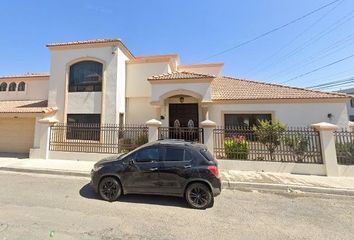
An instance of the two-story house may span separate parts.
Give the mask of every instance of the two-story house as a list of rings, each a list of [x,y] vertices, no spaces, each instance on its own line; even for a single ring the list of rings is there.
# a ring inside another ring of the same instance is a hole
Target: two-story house
[[[156,119],[162,122],[162,126],[174,126],[177,121],[179,126],[187,126],[191,124],[197,128],[201,121],[209,119],[221,126],[252,126],[260,119],[282,122],[290,126],[307,126],[314,123],[326,121],[344,127],[348,124],[347,102],[349,97],[344,94],[324,92],[223,76],[223,63],[183,65],[177,54],[145,56],[134,56],[119,38],[98,40],[47,44],[51,54],[51,66],[49,74],[30,74],[0,77],[0,152],[19,152],[28,153],[32,148],[33,157],[39,156],[35,152],[40,148],[41,134],[41,120],[48,119],[65,124],[74,123],[109,124],[142,124],[151,119]]]

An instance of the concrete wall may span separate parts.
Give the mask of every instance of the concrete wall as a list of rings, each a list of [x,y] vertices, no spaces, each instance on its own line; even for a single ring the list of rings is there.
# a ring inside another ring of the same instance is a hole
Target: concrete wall
[[[46,100],[48,97],[48,80],[38,80],[34,79],[24,80],[10,79],[6,79],[6,81],[1,79],[0,84],[5,81],[8,85],[8,88],[11,82],[15,82],[17,86],[21,81],[25,82],[26,86],[25,91],[12,91],[14,92],[4,91],[5,92],[0,91],[0,101],[9,100]]]
[[[226,113],[269,113],[273,115],[273,120],[279,121],[288,125],[289,126],[308,126],[311,124],[321,122],[328,122],[343,127],[348,127],[348,119],[346,103],[342,103],[275,103],[271,104],[267,103],[263,104],[262,103],[256,104],[211,104],[209,108],[209,117],[218,125],[224,125],[223,116]],[[327,117],[330,112],[334,116],[330,119]]]
[[[313,164],[291,163],[271,162],[257,161],[253,161],[231,160],[218,160],[219,166],[221,169],[226,170],[250,171],[259,171],[270,172],[285,173],[302,174],[317,175],[321,175],[326,176],[326,170],[325,165],[321,164]]]

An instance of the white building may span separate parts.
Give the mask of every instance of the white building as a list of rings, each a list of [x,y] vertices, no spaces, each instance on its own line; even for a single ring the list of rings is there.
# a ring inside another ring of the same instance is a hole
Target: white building
[[[348,113],[350,121],[354,121],[354,88],[348,88],[350,89],[345,89],[338,92],[343,93],[353,96],[352,97],[347,103]]]
[[[235,125],[254,125],[257,119],[265,119],[282,122],[290,126],[308,126],[313,123],[328,122],[344,127],[348,124],[347,102],[349,98],[344,94],[323,92],[222,76],[223,63],[182,65],[178,55],[134,56],[119,39],[99,40],[48,44],[47,46],[51,52],[51,66],[49,74],[27,74],[19,76],[8,76],[0,77],[0,152],[17,152],[30,153],[34,157],[38,157],[43,149],[43,122],[52,123],[57,122],[65,124],[71,123],[120,124],[142,124],[151,119],[159,119],[163,126],[173,126],[177,120],[182,127],[192,122],[197,128],[201,121],[209,119],[222,126]]]

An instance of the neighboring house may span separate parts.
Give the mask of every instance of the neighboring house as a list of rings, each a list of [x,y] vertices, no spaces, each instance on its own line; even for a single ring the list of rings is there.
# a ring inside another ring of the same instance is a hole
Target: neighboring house
[[[209,119],[221,126],[252,126],[259,119],[282,122],[291,126],[307,126],[311,124],[325,121],[344,127],[348,125],[347,106],[348,96],[344,94],[323,92],[222,76],[223,63],[181,65],[178,54],[135,57],[124,44],[117,39],[87,41],[48,44],[51,54],[51,63],[50,74],[30,74],[0,77],[0,152],[33,152],[35,156],[41,142],[41,119],[50,119],[62,123],[123,124],[142,124],[151,119],[159,119],[163,126],[174,126],[177,119],[179,125],[183,127],[192,125],[198,127],[201,121]]]
[[[354,88],[348,88],[350,89],[346,89],[338,91],[338,92],[347,94],[352,96],[352,98],[348,101],[347,105],[349,118],[350,121],[354,121]]]

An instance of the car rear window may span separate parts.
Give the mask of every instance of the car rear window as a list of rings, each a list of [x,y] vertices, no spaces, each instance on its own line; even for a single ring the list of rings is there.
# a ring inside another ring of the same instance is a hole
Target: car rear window
[[[206,149],[202,149],[201,152],[202,155],[209,161],[210,161],[214,162],[214,158],[212,154]]]

